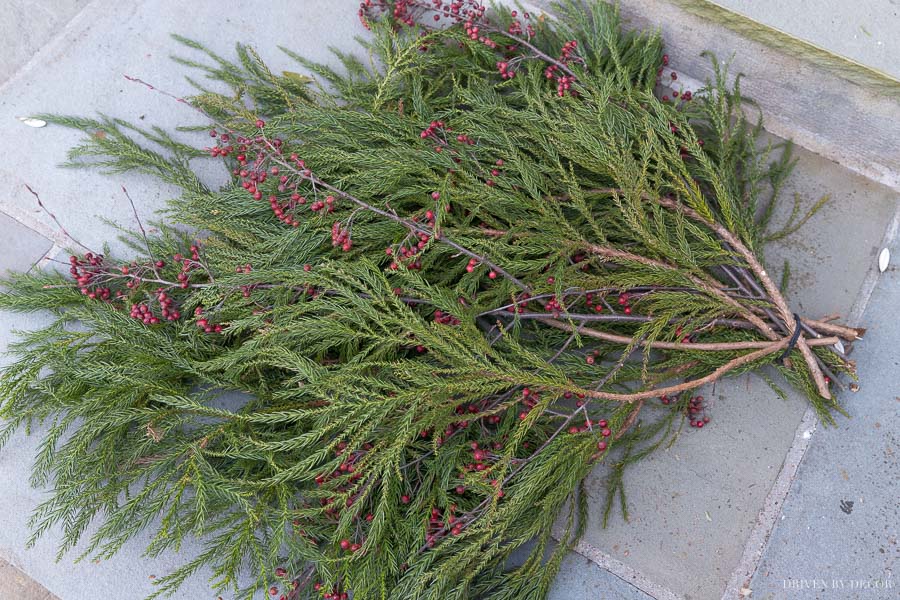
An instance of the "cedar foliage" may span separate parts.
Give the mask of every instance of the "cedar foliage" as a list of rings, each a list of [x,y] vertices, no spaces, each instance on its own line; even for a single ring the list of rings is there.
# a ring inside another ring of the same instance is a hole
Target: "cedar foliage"
[[[373,2],[362,14],[371,31],[362,42],[372,61],[340,53],[341,72],[288,53],[315,76],[271,72],[249,46],[238,45],[236,63],[180,37],[191,57],[177,59],[211,79],[189,100],[209,122],[186,130],[216,128],[215,152],[234,174],[227,186],[210,190],[191,166],[211,152],[179,142],[160,129],[143,130],[113,118],[41,117],[88,134],[68,164],[148,174],[181,187],[154,236],[124,234],[135,258],[116,259],[100,252],[74,255],[71,276],[50,271],[9,275],[0,308],[53,313],[53,325],[23,334],[0,386],[3,442],[18,429],[39,427],[43,439],[31,483],[53,489],[31,518],[35,539],[52,527],[62,530],[61,556],[86,540],[83,556],[107,558],[142,530],[152,531],[148,555],[176,551],[189,536],[203,540],[205,550],[159,582],[159,595],[173,594],[194,571],[211,567],[215,589],[250,599],[274,584],[286,597],[421,598],[544,598],[563,557],[582,531],[588,510],[580,484],[599,460],[610,461],[607,511],[621,497],[621,469],[674,438],[690,415],[692,390],[703,382],[769,367],[799,389],[827,422],[838,406],[815,376],[855,375],[853,366],[834,349],[835,336],[855,340],[857,331],[807,320],[810,360],[795,346],[780,360],[796,327],[740,247],[757,256],[766,240],[792,230],[772,231],[772,215],[791,165],[789,151],[760,144],[761,123],[747,120],[739,87],[713,59],[717,77],[689,101],[663,102],[654,92],[663,57],[658,35],[622,31],[617,11],[602,2],[559,2],[551,19],[532,18],[533,34],[514,29],[527,21],[503,7],[471,15],[491,44],[468,35],[465,21],[434,29],[402,21],[429,14],[430,2]],[[563,67],[574,74],[569,91],[556,89]],[[514,65],[515,77],[501,78],[499,61]],[[563,45],[576,40],[577,51],[558,61]],[[249,194],[241,169],[257,175]],[[94,520],[100,528],[82,540]]]

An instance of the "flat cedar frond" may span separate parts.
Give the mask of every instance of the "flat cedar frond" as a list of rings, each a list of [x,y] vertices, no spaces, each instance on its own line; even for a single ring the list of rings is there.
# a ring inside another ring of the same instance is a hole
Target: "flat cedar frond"
[[[54,486],[31,520],[35,539],[52,528],[61,532],[60,556],[84,541],[85,556],[108,557],[145,529],[151,534],[148,555],[178,552],[187,538],[200,538],[205,548],[159,582],[158,596],[171,595],[199,569],[212,568],[214,589],[240,597],[453,599],[538,600],[546,596],[563,557],[583,533],[588,511],[582,481],[600,460],[611,463],[604,520],[624,497],[623,469],[676,439],[685,423],[698,430],[711,421],[695,389],[719,379],[772,366],[829,421],[838,406],[830,390],[855,368],[833,345],[859,337],[852,328],[795,317],[758,257],[763,242],[789,234],[807,220],[796,211],[780,229],[770,221],[792,163],[789,150],[760,145],[761,122],[747,119],[738,84],[712,56],[715,76],[704,88],[671,100],[655,92],[667,60],[658,35],[621,31],[618,10],[603,2],[560,2],[554,19],[472,1],[371,0],[361,8],[366,56],[335,53],[343,69],[317,65],[287,50],[312,76],[272,72],[250,46],[237,45],[233,61],[183,37],[180,64],[217,83],[190,100],[211,137],[195,149],[158,128],[140,129],[114,118],[42,117],[87,134],[69,164],[155,176],[184,190],[166,209],[154,235],[124,236],[133,258],[88,252],[71,256],[68,275],[40,272],[7,276],[0,309],[53,313],[52,325],[23,335],[0,382],[1,443],[18,429],[43,424],[33,483]],[[219,191],[203,186],[190,165],[205,156],[225,162],[232,177]]]

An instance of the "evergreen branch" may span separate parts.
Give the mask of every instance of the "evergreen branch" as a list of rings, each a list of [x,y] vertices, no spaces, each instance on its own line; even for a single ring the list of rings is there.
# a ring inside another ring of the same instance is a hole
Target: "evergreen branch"
[[[793,315],[767,279],[758,256],[792,163],[787,152],[771,164],[759,121],[750,122],[741,109],[739,81],[730,86],[720,63],[706,89],[665,102],[652,92],[664,59],[659,35],[622,31],[617,8],[601,3],[561,2],[552,21],[471,0],[434,5],[420,0],[373,0],[362,7],[369,61],[336,52],[342,71],[288,52],[316,77],[271,71],[252,48],[238,44],[232,61],[191,40],[176,38],[203,58],[176,60],[229,88],[220,94],[193,82],[199,94],[190,99],[128,76],[129,80],[191,107],[209,124],[178,129],[209,134],[203,149],[182,143],[160,128],[138,128],[117,119],[46,118],[87,134],[69,164],[145,173],[182,188],[153,232],[120,230],[130,258],[88,251],[69,257],[67,274],[33,272],[4,278],[0,309],[51,312],[51,326],[22,335],[0,380],[0,442],[37,422],[45,423],[32,480],[53,490],[30,521],[35,539],[55,526],[62,531],[61,554],[83,541],[84,556],[108,557],[143,530],[150,533],[149,556],[177,551],[192,536],[205,546],[160,583],[155,596],[174,595],[186,579],[208,567],[216,590],[240,597],[289,597],[543,600],[566,552],[584,531],[587,509],[582,482],[597,462],[614,456],[606,500],[624,500],[623,470],[675,438],[682,420],[702,428],[702,398],[691,391],[724,378],[772,367],[829,423],[841,406],[820,394],[822,380],[856,376],[855,365],[834,343],[859,339],[865,331]],[[201,184],[190,162],[204,156],[224,163],[232,179],[216,191]],[[530,539],[536,542],[523,566],[509,567],[510,555]],[[549,553],[554,523],[563,518],[567,528],[555,550]],[[802,328],[801,346],[790,347],[795,327]],[[804,223],[797,213],[779,233]]]

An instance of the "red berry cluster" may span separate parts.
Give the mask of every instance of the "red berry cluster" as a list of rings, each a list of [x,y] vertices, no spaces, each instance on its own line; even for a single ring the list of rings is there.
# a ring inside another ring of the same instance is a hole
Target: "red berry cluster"
[[[176,277],[179,282],[179,286],[183,289],[187,289],[190,285],[189,281],[191,272],[201,266],[200,263],[199,248],[199,244],[192,244],[189,249],[191,254],[189,259],[177,253],[173,255],[173,259],[176,263],[180,262],[182,265],[181,270]],[[156,268],[162,268],[158,262]]]
[[[214,138],[218,137],[219,141],[227,145],[221,145],[217,144],[216,146],[206,148],[212,157],[226,157],[234,152],[234,146],[227,143],[230,141],[230,135],[226,133],[219,134],[216,130],[211,130],[209,133],[210,137]]]
[[[239,265],[235,267],[235,273],[242,273],[246,274],[252,272],[252,265],[248,263],[244,265]],[[253,285],[241,285],[240,287],[243,297],[248,298],[251,296],[252,290],[257,286]]]
[[[499,424],[501,420],[501,416],[499,415],[488,415],[484,417],[484,421],[488,424],[495,425]]]
[[[279,593],[279,589],[277,586],[273,586],[269,588],[269,594],[273,597],[277,596]],[[282,594],[279,599],[280,600],[286,600],[287,596]]]
[[[560,62],[567,64],[571,61],[577,58],[577,56],[574,56],[577,49],[578,44],[576,40],[572,40],[566,42],[563,47],[559,58]]]
[[[618,302],[623,308],[623,312],[627,315],[631,314],[632,310],[629,304],[630,296],[626,293],[621,293],[618,298]]]
[[[388,14],[397,22],[412,28],[420,18],[429,12],[434,12],[435,22],[443,16],[455,22],[481,21],[487,8],[478,0],[363,0],[360,4],[358,15],[365,28],[370,28],[369,21]],[[479,39],[477,30],[473,39]]]
[[[471,447],[473,451],[473,462],[464,466],[464,471],[473,471],[480,472],[486,470],[493,458],[489,449],[480,449],[478,442],[471,442]],[[501,447],[496,449],[502,449],[502,445],[498,443],[496,444]]]
[[[76,256],[70,256],[69,260],[70,264],[70,273],[75,279],[79,287],[82,294],[87,296],[92,299],[99,299],[105,301],[110,301],[111,295],[111,291],[109,287],[100,286],[94,284],[95,277],[103,274],[104,260],[103,255],[97,255],[88,251],[81,260]],[[127,272],[127,267],[123,267],[126,271]]]
[[[345,539],[340,540],[339,545],[342,550],[352,553],[354,553],[360,549],[361,544],[357,543],[351,543],[350,540],[345,538]]]
[[[462,530],[454,513],[457,508],[455,504],[451,504],[447,509],[446,518],[440,508],[432,507],[429,520],[425,527],[426,533],[426,546],[430,548],[434,546],[436,542],[447,535],[447,525],[452,529],[448,530],[454,535],[459,535]],[[458,486],[457,491],[462,487]]]
[[[691,334],[683,335],[683,329],[681,326],[677,326],[675,332],[675,338],[681,338],[681,343],[691,343]]]
[[[212,324],[204,315],[204,311],[202,307],[199,306],[194,309],[194,316],[198,318],[196,322],[197,327],[204,331],[206,333],[221,333],[223,329],[222,324]]]
[[[187,258],[178,253],[173,255],[173,262],[181,265],[176,282],[166,282],[161,271],[168,266],[164,260],[151,260],[145,263],[116,264],[108,263],[103,255],[88,252],[83,257],[69,256],[70,272],[81,292],[89,298],[113,304],[117,310],[127,308],[131,317],[149,325],[157,325],[165,321],[176,321],[182,317],[172,293],[173,288],[188,289],[191,285],[191,273],[205,270],[200,260],[198,242],[190,246],[191,257]],[[220,333],[223,326],[205,323],[199,326],[207,333]],[[149,300],[132,301],[136,294],[151,296]],[[151,282],[157,286],[151,290],[146,290],[145,282]],[[160,283],[166,284],[161,288]]]
[[[154,316],[149,306],[143,303],[133,304],[131,308],[130,315],[133,318],[140,320],[145,324],[156,324],[160,323],[160,319],[158,317]]]
[[[519,414],[519,420],[525,420],[532,409],[536,406],[540,399],[540,394],[527,387],[522,390],[521,402],[523,406],[523,410]]]
[[[610,436],[611,432],[608,426],[608,421],[604,419],[593,421],[589,418],[585,418],[584,424],[570,426],[567,430],[569,434],[580,434],[589,431],[595,426],[601,429],[601,434],[604,438]]]
[[[320,486],[329,480],[340,477],[345,474],[349,475],[348,482],[352,483],[358,480],[362,476],[356,472],[355,465],[372,447],[370,443],[365,443],[361,450],[347,453],[348,444],[342,441],[338,443],[335,449],[335,456],[343,458],[335,471],[330,474],[320,474],[315,479],[315,483]],[[333,499],[325,499],[325,504],[333,504]]]
[[[518,20],[518,11],[514,10],[509,15],[514,19],[507,28],[507,33],[513,36],[520,36],[523,32],[522,22]],[[523,29],[529,39],[535,36],[535,32],[533,26],[528,22]],[[522,16],[524,20],[528,21],[531,17],[529,13],[525,12]]]
[[[407,269],[414,270],[419,270],[422,268],[421,255],[431,240],[431,236],[425,232],[413,233],[411,232],[404,241],[400,243],[396,252],[393,247],[387,247],[384,253],[388,256],[394,257],[394,261],[390,262],[389,269],[394,270],[399,269],[400,264],[404,264]],[[425,212],[425,218],[424,222],[428,227],[433,229],[435,225],[435,213],[431,210]],[[419,216],[413,216],[411,220],[415,223],[421,223]],[[431,198],[440,197],[438,192],[433,192]]]
[[[349,600],[349,593],[340,591],[341,587],[338,585],[334,585],[330,591],[325,591],[323,595],[323,600]],[[321,591],[324,586],[318,582],[313,585],[314,591]]]
[[[705,413],[704,399],[702,395],[698,395],[690,398],[688,408],[688,415],[690,419],[690,424],[692,427],[701,428],[711,420]]]
[[[460,324],[460,320],[449,313],[445,313],[439,309],[434,312],[434,322],[439,324],[443,324],[447,325],[456,326]]]
[[[564,97],[568,93],[574,96],[578,93],[570,89],[573,82],[574,82],[575,78],[571,76],[562,75],[557,77],[557,95],[560,97]]]
[[[287,577],[287,570],[281,567],[275,568],[275,576],[283,580]],[[274,597],[279,595],[279,587],[272,585],[268,591],[270,596]],[[296,590],[299,586],[299,581],[295,579],[289,583],[292,590]],[[278,600],[287,600],[288,596],[287,594],[283,593],[279,596]]]
[[[261,200],[263,196],[262,186],[268,181],[270,175],[277,179],[277,191],[281,193],[291,192],[287,198],[272,193],[268,196],[270,207],[277,218],[286,224],[297,228],[300,223],[296,216],[301,208],[307,205],[307,199],[297,191],[298,182],[282,172],[278,166],[273,166],[267,170],[265,165],[271,157],[270,153],[281,157],[283,142],[279,139],[268,140],[263,136],[250,138],[238,137],[239,153],[236,157],[239,167],[232,170],[233,175],[241,180],[241,186],[256,200]],[[329,195],[324,202],[317,200],[309,204],[309,209],[315,213],[325,208],[327,213],[334,211],[336,199]],[[296,154],[291,154],[290,159],[303,176],[309,176],[310,172],[304,161],[299,159]],[[252,162],[247,155],[252,152],[257,152]],[[264,122],[257,120],[257,126],[261,128],[259,124]]]
[[[565,310],[564,306],[558,297],[554,296],[554,297],[548,300],[544,307],[546,311],[552,313],[555,318],[559,316],[561,312]]]
[[[180,318],[180,313],[174,306],[174,299],[167,294],[165,292],[161,287],[157,291],[157,299],[160,305],[162,316],[168,320],[173,321]]]
[[[497,457],[496,452],[503,450],[503,443],[494,441],[488,446],[481,448],[478,442],[473,441],[469,444],[473,452],[472,456],[473,461],[462,466],[460,472],[460,479],[464,481],[466,477],[467,473],[482,473],[483,478],[489,476],[490,467],[492,463]],[[459,495],[464,495],[467,491],[465,485],[461,483],[454,488],[455,493]],[[490,484],[495,487],[499,486],[497,480],[491,479]],[[497,494],[501,498],[505,495],[500,489]]]
[[[606,420],[601,420],[597,422],[597,426],[601,429],[600,433],[603,438],[597,444],[598,451],[601,452],[605,451],[608,447],[608,443],[607,438],[611,437],[611,431]]]
[[[332,226],[331,234],[332,240],[332,246],[339,247],[345,252],[349,252],[352,248],[352,241],[350,237],[350,230],[342,225],[340,221],[335,221]]]
[[[438,138],[437,137],[438,132],[445,131],[451,131],[452,129],[446,126],[443,121],[431,121],[428,127],[427,127],[421,131],[420,136],[422,139],[426,139],[430,137]]]
[[[511,67],[510,63],[506,61],[498,61],[496,65],[501,76],[503,80],[515,78],[516,73]]]
[[[602,302],[595,304],[594,301],[594,294],[591,292],[587,292],[585,295],[585,301],[586,307],[593,310],[598,313],[603,311],[603,306]]]
[[[705,413],[704,397],[700,395],[689,397],[688,403],[685,410],[686,414],[689,418],[690,427],[701,428],[710,422],[710,417]],[[662,405],[670,405],[676,403],[678,397],[671,397],[663,394],[660,398]]]
[[[515,299],[515,303],[511,305],[506,308],[507,312],[514,313],[520,313],[529,308],[527,304],[531,297],[529,293],[523,293]]]
[[[465,270],[469,273],[473,273],[478,265],[478,260],[474,258],[471,258],[466,265]],[[489,279],[494,280],[499,276],[495,270],[491,269],[488,273]]]
[[[434,441],[440,446],[454,435],[465,430],[470,424],[470,419],[464,419],[448,425],[443,432],[443,436],[438,436]],[[456,407],[454,412],[458,416],[462,416],[468,414],[477,414],[480,410],[484,410],[485,404],[480,407],[474,404],[464,404]],[[485,415],[482,420],[487,424],[498,425],[501,419],[499,415]],[[423,438],[427,438],[431,432],[427,430],[424,430],[419,433]]]
[[[310,210],[317,212],[323,209],[325,209],[328,214],[334,211],[335,197],[330,195],[326,197],[325,201],[314,201],[310,206]]]
[[[663,83],[664,67],[669,65],[669,55],[662,55],[662,65],[657,71],[656,84],[659,86],[671,86],[678,78],[676,71],[670,71],[668,81],[664,82]],[[693,93],[689,90],[685,91],[673,90],[671,100],[675,101],[680,97],[683,102],[690,102],[693,98]],[[662,95],[662,102],[669,102],[671,98],[667,95]]]
[[[574,96],[578,94],[571,87],[575,80],[574,76],[566,74],[562,74],[559,65],[551,64],[544,69],[544,76],[548,79],[552,79],[556,81],[557,85],[557,96],[564,97],[567,93]],[[565,43],[561,51],[559,62],[566,65],[572,62],[584,62],[576,53],[578,44],[576,40],[572,40]]]

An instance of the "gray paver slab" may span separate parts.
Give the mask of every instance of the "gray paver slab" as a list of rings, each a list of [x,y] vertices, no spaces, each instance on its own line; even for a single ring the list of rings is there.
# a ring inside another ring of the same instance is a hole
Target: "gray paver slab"
[[[59,600],[44,588],[35,582],[23,572],[11,564],[0,558],[0,598],[12,600]]]
[[[556,579],[551,589],[547,600],[653,600],[651,597],[606,570],[599,567],[591,561],[577,554],[569,554],[563,561]]]
[[[8,270],[25,271],[44,256],[52,248],[52,242],[43,236],[15,220],[7,215],[0,213],[0,274]]]
[[[621,578],[616,576],[587,558],[576,553],[569,553],[563,560],[556,578],[551,586],[547,600],[653,600],[653,598]],[[517,567],[522,565],[534,547],[531,542],[515,550],[508,563],[509,567]],[[556,545],[552,543],[545,553],[545,559],[549,559]]]
[[[0,39],[8,41],[4,45],[4,50],[0,55],[0,83],[6,80],[32,57],[34,53],[56,34],[87,4],[89,0],[0,0]]]
[[[700,16],[711,11],[717,14],[716,3],[703,0],[621,0],[622,14],[633,27],[659,29],[680,81],[688,90],[715,75],[705,50],[730,64],[729,74],[745,73],[740,86],[744,97],[753,99],[765,113],[767,129],[779,135],[792,138],[808,148],[900,191],[900,103],[896,102],[897,86],[890,78],[873,75],[867,69],[847,67],[846,61],[814,55],[784,42],[784,36],[775,33],[773,38],[726,27],[719,16]],[[549,7],[551,0],[533,0],[541,6]],[[847,3],[849,10],[856,10],[857,3]]]
[[[792,393],[787,401],[779,399],[759,376],[750,375],[721,381],[714,389],[703,390],[711,421],[702,431],[686,427],[672,446],[658,452],[625,473],[625,489],[628,497],[629,521],[625,521],[617,509],[610,518],[607,528],[602,528],[600,511],[605,499],[606,468],[598,468],[586,482],[592,509],[584,541],[688,600],[719,598],[744,549],[745,542],[756,522],[756,518],[779,471],[806,407],[805,401]]]
[[[222,56],[233,58],[235,41],[251,43],[274,70],[305,70],[278,49],[280,44],[314,60],[336,64],[328,48],[358,49],[354,36],[365,33],[355,16],[359,0],[322,0],[314,2],[272,1],[262,12],[239,3],[224,4],[208,0],[186,3],[170,0],[118,2],[111,0],[96,0],[88,5],[62,34],[41,51],[31,69],[0,87],[0,138],[13,141],[18,151],[8,155],[0,166],[0,209],[15,214],[34,214],[35,202],[23,185],[30,184],[75,238],[91,247],[100,247],[104,241],[112,241],[113,250],[122,249],[111,227],[100,222],[99,216],[134,228],[134,216],[120,186],[127,187],[145,223],[178,190],[154,179],[128,174],[105,177],[94,171],[57,169],[67,153],[82,137],[79,132],[52,126],[34,129],[19,123],[15,117],[43,112],[93,117],[101,113],[138,124],[157,125],[172,131],[176,126],[201,123],[204,119],[189,107],[123,78],[123,74],[133,75],[175,95],[189,95],[195,91],[184,79],[188,73],[203,80],[202,76],[170,61],[172,53],[202,60],[202,55],[173,41],[169,34],[176,33],[198,40]],[[204,181],[216,186],[224,180],[224,169],[218,161],[194,161]],[[207,145],[209,138],[199,134],[175,134],[180,139]],[[57,227],[44,214],[37,214],[33,216],[56,231]]]
[[[28,550],[25,545],[31,534],[27,522],[34,509],[49,496],[47,488],[33,488],[29,483],[32,465],[45,427],[36,424],[30,437],[20,432],[13,436],[0,451],[0,558],[13,564],[63,600],[97,600],[103,598],[115,598],[123,600],[142,600],[154,591],[153,580],[176,569],[200,549],[199,544],[187,543],[183,555],[169,554],[160,558],[146,558],[141,555],[150,538],[146,537],[128,543],[119,554],[109,560],[98,562],[88,559],[74,564],[74,559],[84,550],[84,543],[57,563],[55,557],[60,537],[58,532],[52,530]],[[50,319],[44,314],[13,314],[0,311],[0,348],[5,350],[14,339],[13,330],[31,331],[46,325]],[[186,583],[181,598],[214,598],[207,582],[211,573],[204,571]],[[0,354],[0,366],[8,364],[12,357]],[[96,529],[96,522],[85,532],[88,538]],[[12,600],[17,597],[0,595],[0,600]]]
[[[765,253],[768,268],[776,282],[780,281],[785,259],[789,261],[790,275],[786,296],[794,310],[814,318],[835,312],[846,317],[870,268],[875,264],[885,230],[894,213],[900,194],[884,186],[851,172],[812,152],[795,146],[793,155],[797,162],[794,172],[783,191],[783,200],[773,217],[771,231],[777,231],[789,218],[795,193],[799,195],[801,216],[823,196],[829,195],[828,203],[796,233],[766,246]],[[774,143],[779,139],[771,136]]]
[[[821,429],[814,434],[757,571],[750,585],[753,600],[807,600],[884,599],[900,597],[900,583],[894,575],[900,559],[900,484],[900,379],[900,353],[897,349],[900,327],[896,314],[900,301],[900,273],[897,266],[900,245],[894,243],[894,265],[882,275],[870,302],[865,319],[870,328],[864,341],[853,354],[859,365],[861,390],[844,398],[850,419],[840,419],[836,428]]]

